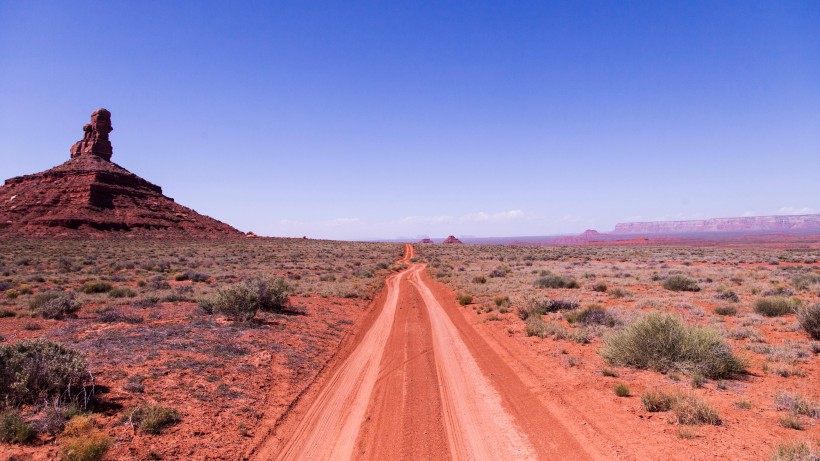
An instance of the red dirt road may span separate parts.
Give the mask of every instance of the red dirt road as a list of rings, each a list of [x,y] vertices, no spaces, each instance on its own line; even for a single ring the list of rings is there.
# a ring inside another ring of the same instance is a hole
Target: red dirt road
[[[603,459],[601,455],[550,411],[505,361],[464,318],[450,299],[442,299],[442,288],[423,274],[423,264],[409,264],[408,268],[388,278],[385,291],[363,330],[327,371],[270,436],[261,441],[252,454],[252,459],[313,460],[454,459],[458,460]],[[412,246],[408,245],[404,261],[408,263],[413,254]]]

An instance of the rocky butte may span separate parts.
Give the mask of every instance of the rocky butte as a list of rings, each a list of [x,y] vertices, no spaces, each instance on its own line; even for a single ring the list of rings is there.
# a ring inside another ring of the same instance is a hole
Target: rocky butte
[[[109,137],[112,130],[111,113],[104,108],[92,112],[90,123],[83,127],[84,137],[70,148],[71,158],[61,165],[39,173],[7,179],[0,189],[0,235],[55,236],[77,236],[88,234],[101,236],[114,235],[157,237],[234,237],[244,235],[233,227],[178,204],[164,195],[160,187],[141,178],[111,161],[113,150]]]
[[[463,242],[459,240],[459,239],[452,235],[450,235],[441,243],[448,244],[462,244]]]

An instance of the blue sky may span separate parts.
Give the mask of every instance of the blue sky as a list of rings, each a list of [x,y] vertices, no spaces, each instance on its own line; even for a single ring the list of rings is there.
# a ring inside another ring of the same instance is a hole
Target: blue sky
[[[64,162],[93,110],[103,106],[112,111],[114,162],[159,185],[178,202],[243,229],[265,235],[355,239],[458,235],[503,236],[575,233],[591,228],[606,232],[622,221],[820,212],[820,2],[803,2],[367,2],[29,2],[0,0],[0,177],[33,173]]]

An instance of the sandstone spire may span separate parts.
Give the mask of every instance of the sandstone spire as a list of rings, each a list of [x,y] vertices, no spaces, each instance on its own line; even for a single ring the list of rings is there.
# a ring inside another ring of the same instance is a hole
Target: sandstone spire
[[[109,140],[109,133],[113,130],[111,122],[111,113],[107,110],[102,108],[95,111],[91,114],[91,122],[83,126],[84,135],[83,139],[75,143],[70,150],[72,159],[84,154],[90,154],[95,155],[109,162],[113,152],[112,144]]]

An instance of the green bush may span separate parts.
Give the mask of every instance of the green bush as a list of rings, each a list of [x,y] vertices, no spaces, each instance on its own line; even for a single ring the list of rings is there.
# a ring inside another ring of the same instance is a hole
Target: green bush
[[[242,284],[220,289],[216,297],[208,301],[200,301],[200,306],[206,311],[210,310],[224,315],[233,320],[246,322],[252,320],[258,311],[280,311],[289,305],[289,299],[292,289],[283,278],[270,279],[256,278],[242,282]]]
[[[767,297],[761,298],[755,302],[754,308],[755,312],[768,317],[775,317],[795,312],[796,309],[799,303],[794,299],[781,296],[771,296]]]
[[[21,340],[13,345],[0,345],[0,400],[12,405],[39,403],[46,399],[57,398],[65,402],[76,402],[85,405],[87,400],[80,401],[84,394],[84,385],[88,376],[86,363],[81,354],[58,343],[43,339]]]
[[[650,369],[662,372],[671,371],[698,373],[711,378],[724,378],[743,371],[743,365],[739,359],[734,356],[730,348],[716,330],[704,327],[686,325],[679,317],[669,314],[653,312],[638,319],[619,332],[612,335],[605,339],[605,344],[600,353],[609,362],[616,365],[623,365],[641,369]]]
[[[802,328],[815,340],[820,340],[820,304],[815,304],[815,305],[798,309],[798,321]]]
[[[680,291],[697,292],[701,290],[696,281],[687,277],[680,275],[672,275],[663,282],[663,287],[668,290],[675,291]]]
[[[0,413],[0,442],[11,443],[25,444],[35,436],[35,431],[29,423],[25,422],[19,412],[13,409],[7,409]]]
[[[555,274],[549,274],[538,279],[534,283],[535,288],[551,288],[574,289],[579,287],[579,285],[575,280],[566,278]]]
[[[107,282],[101,281],[92,281],[84,284],[80,289],[83,293],[89,294],[100,293],[104,293],[109,291],[113,288],[111,284]]]

